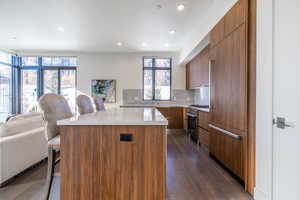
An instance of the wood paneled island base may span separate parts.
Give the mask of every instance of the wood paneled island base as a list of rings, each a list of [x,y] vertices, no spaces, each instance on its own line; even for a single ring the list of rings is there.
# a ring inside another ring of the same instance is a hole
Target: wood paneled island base
[[[61,132],[61,200],[166,200],[166,125],[70,125],[64,126],[60,126]]]

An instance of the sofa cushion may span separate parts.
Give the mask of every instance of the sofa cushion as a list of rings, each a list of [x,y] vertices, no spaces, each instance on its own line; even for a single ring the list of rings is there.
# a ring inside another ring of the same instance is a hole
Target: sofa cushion
[[[11,120],[5,123],[0,123],[0,137],[4,137],[18,134],[24,132],[32,130],[38,128],[43,127],[45,123],[41,115],[37,116],[36,116]]]
[[[30,112],[28,113],[16,115],[10,118],[9,121],[22,119],[27,118],[39,116],[42,116],[42,113],[38,112]]]

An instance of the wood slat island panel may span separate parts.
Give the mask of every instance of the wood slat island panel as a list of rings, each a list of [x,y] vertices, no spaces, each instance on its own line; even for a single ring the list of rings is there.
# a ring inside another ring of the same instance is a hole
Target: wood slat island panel
[[[165,200],[166,194],[166,126],[133,126],[123,125],[115,126],[61,126],[61,199],[64,200],[159,200]],[[120,134],[125,134],[128,133],[132,134],[133,138],[131,142],[120,141]]]

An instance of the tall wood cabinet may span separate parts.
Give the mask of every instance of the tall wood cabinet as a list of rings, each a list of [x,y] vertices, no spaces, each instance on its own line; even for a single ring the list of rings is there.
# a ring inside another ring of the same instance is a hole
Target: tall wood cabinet
[[[211,70],[211,101],[210,124],[213,125],[210,129],[210,153],[223,163],[230,170],[243,180],[245,180],[245,175],[247,128],[247,84],[248,80],[247,73],[247,6],[247,0],[239,0],[234,6],[215,27],[211,32],[210,36],[211,42],[210,54]]]

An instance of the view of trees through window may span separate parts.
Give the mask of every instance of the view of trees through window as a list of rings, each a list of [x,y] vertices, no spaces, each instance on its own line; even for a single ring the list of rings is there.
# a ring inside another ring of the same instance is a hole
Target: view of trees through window
[[[23,90],[21,104],[22,102],[22,112],[29,112],[36,102],[39,96],[49,93],[54,93],[63,95],[67,100],[73,112],[75,112],[76,104],[75,105],[76,91],[76,73],[77,57],[22,57],[22,68],[25,70],[22,70],[22,79],[24,80],[22,83],[22,87],[27,89]],[[29,70],[28,69],[36,68],[33,66],[37,66],[41,69]],[[39,72],[37,71],[40,70],[41,73],[33,73],[33,71]],[[42,83],[38,84],[38,79],[40,79]],[[38,74],[42,74],[43,75],[38,77]],[[40,67],[40,63],[42,63]]]
[[[172,62],[171,58],[144,58],[144,65],[143,67],[144,71],[143,75],[144,85],[143,92],[144,90],[144,100],[171,100],[171,68]]]
[[[0,64],[0,122],[3,122],[10,113],[11,115],[12,109],[12,68],[9,66],[2,64]]]
[[[76,92],[76,75],[77,57],[58,56],[54,57],[25,56],[21,57],[0,51],[0,122],[5,121],[7,117],[13,114],[30,112],[36,108],[38,99],[42,95],[48,93],[54,93],[62,95],[66,98],[73,112],[75,112],[76,104],[75,106]]]
[[[38,71],[36,70],[22,70],[21,73],[22,88],[21,91],[21,101],[22,103],[21,110],[23,113],[26,112],[31,109],[32,104],[37,101],[38,97],[37,84],[38,86]]]

